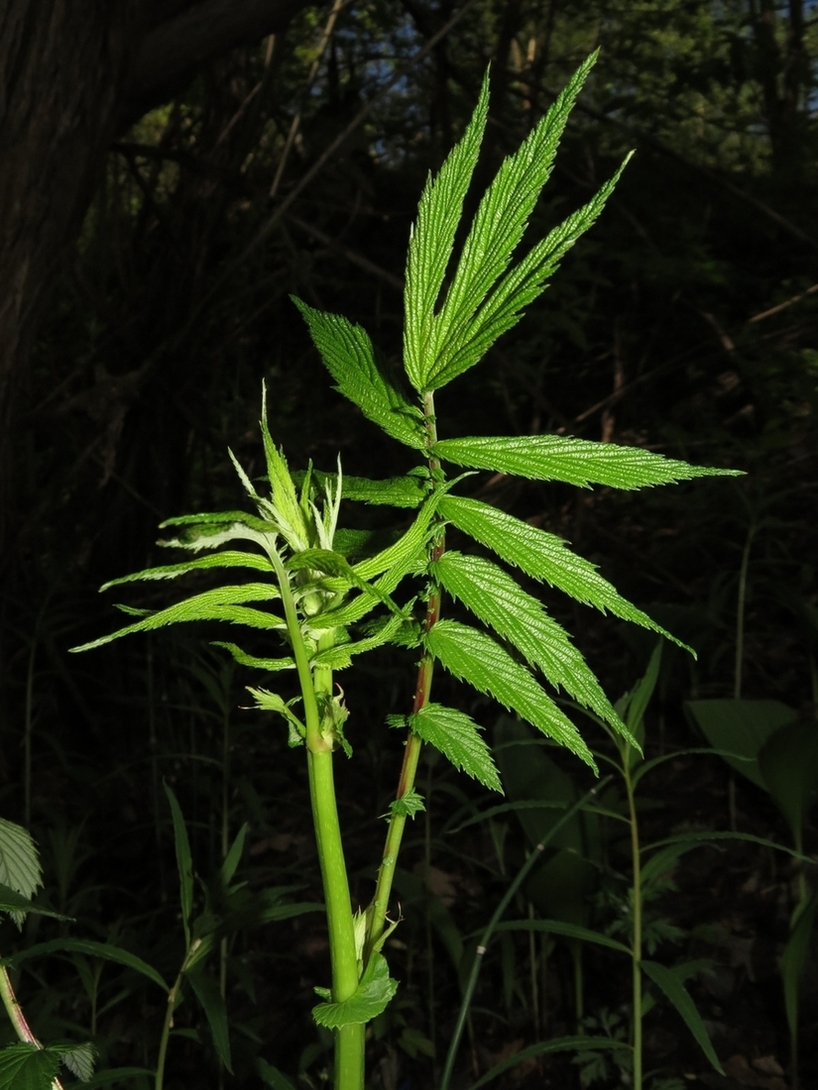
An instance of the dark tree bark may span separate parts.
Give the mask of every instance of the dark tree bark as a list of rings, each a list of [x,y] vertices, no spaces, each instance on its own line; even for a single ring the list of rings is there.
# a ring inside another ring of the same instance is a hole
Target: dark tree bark
[[[308,3],[304,0],[118,0],[114,3],[91,0],[5,0],[0,6],[0,558],[8,556],[15,510],[15,467],[21,415],[25,412],[26,360],[60,254],[78,231],[98,183],[111,141],[143,114],[182,90],[204,62],[237,46],[252,43],[281,30],[291,16]]]

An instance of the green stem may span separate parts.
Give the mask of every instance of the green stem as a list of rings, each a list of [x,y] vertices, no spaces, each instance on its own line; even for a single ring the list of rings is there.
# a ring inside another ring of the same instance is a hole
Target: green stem
[[[3,965],[0,969],[0,997],[11,1022],[18,1039],[40,1050],[44,1048],[29,1026],[22,1009],[15,995],[7,968]],[[61,1082],[56,1077],[52,1082],[52,1090],[63,1090]]]
[[[494,931],[511,901],[533,868],[542,859],[542,853],[554,836],[596,795],[613,779],[610,773],[601,780],[588,792],[564,813],[533,850],[507,890],[491,918],[479,941],[448,1052],[439,1090],[448,1090],[457,1052],[467,1018],[483,959]]]
[[[364,955],[366,963],[384,930],[396,865],[407,817],[393,811],[390,817],[384,849],[371,910]],[[414,788],[422,740],[410,730],[406,743],[395,799],[400,800]],[[431,655],[425,654],[419,664],[412,713],[420,711],[430,700],[435,661]],[[423,397],[423,408],[427,437],[427,448],[430,452],[437,440],[433,392],[427,392]],[[441,605],[441,592],[438,584],[433,584],[428,598],[424,623],[424,634],[428,632],[439,618]],[[429,557],[430,563],[440,558],[445,550],[445,534],[442,525],[433,540]],[[428,462],[433,481],[441,476],[440,460],[429,453]]]
[[[183,962],[176,979],[168,995],[166,1010],[160,1040],[155,1081],[155,1090],[162,1090],[163,1085],[167,1051],[170,1031],[173,1025],[173,1016],[178,1000],[184,976],[188,969],[194,956],[201,945],[202,940],[197,938],[192,941],[186,952]]]
[[[345,1002],[358,989],[359,977],[350,894],[335,793],[332,757],[335,735],[333,724],[327,721],[327,707],[332,695],[332,671],[327,666],[311,669],[287,574],[278,554],[271,550],[269,555],[277,576],[304,705],[308,770],[312,812],[326,905],[332,972],[332,994],[334,1002]],[[335,1090],[362,1090],[364,1077],[364,1024],[343,1027],[335,1031],[336,1059]],[[333,646],[334,632],[324,632],[318,641],[318,651]]]
[[[632,911],[633,925],[632,948],[633,1056],[633,1090],[642,1090],[642,979],[641,975],[642,945],[642,904],[641,881],[641,858],[634,788],[630,771],[630,746],[626,743],[622,750],[623,759],[622,768],[628,798],[633,877],[632,882]]]

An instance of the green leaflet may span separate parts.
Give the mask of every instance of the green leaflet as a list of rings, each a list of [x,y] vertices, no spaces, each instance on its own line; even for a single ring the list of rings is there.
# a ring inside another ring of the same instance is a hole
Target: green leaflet
[[[397,991],[397,982],[390,977],[387,962],[381,953],[375,953],[371,957],[357,990],[349,999],[343,1002],[328,1002],[320,1004],[313,1009],[313,1016],[316,1023],[331,1029],[346,1025],[365,1024],[382,1013]]]
[[[273,568],[269,560],[264,555],[247,553],[231,550],[228,550],[199,558],[174,564],[155,567],[109,581],[100,588],[100,593],[112,587],[136,581],[171,579],[191,571],[216,568],[239,567],[248,568],[266,572],[273,572]]]
[[[82,1082],[87,1082],[93,1075],[97,1052],[95,1046],[89,1042],[79,1044],[55,1045],[46,1046],[49,1050],[58,1054],[65,1067]]]
[[[378,366],[369,336],[360,326],[354,325],[341,316],[317,311],[295,297],[290,296],[307,322],[313,340],[341,393],[356,404],[366,416],[394,438],[415,449],[424,449],[425,435],[419,410],[408,402],[398,390],[387,380]]]
[[[469,716],[459,711],[439,704],[429,703],[409,718],[412,731],[441,752],[454,766],[492,790],[503,793],[498,772],[488,746],[479,733],[481,729]]]
[[[367,478],[342,476],[342,498],[376,505],[388,505],[396,507],[413,508],[420,506],[428,494],[421,475],[410,474],[403,477],[377,480]],[[327,482],[333,489],[337,481],[337,474],[314,471],[314,476],[322,483]],[[294,473],[294,478],[298,479],[302,474]]]
[[[460,142],[452,149],[436,177],[429,177],[419,203],[417,219],[411,230],[407,260],[404,299],[405,322],[404,333],[404,366],[411,383],[419,391],[425,387],[429,366],[430,350],[435,334],[435,310],[445,273],[451,257],[456,230],[462,214],[462,207],[477,161],[487,118],[489,82],[487,71],[484,77],[477,105]]]
[[[540,668],[550,683],[563,689],[581,704],[591,708],[618,732],[630,740],[630,733],[609,701],[593,673],[562,627],[546,614],[541,603],[522,589],[514,579],[496,565],[479,557],[467,556],[448,550],[433,566],[434,575],[448,592],[463,603],[478,618],[513,645],[529,663]]]
[[[337,644],[318,653],[311,658],[311,664],[328,666],[334,669],[343,669],[350,665],[353,656],[375,649],[391,641],[405,623],[406,619],[402,613],[393,613],[372,635],[357,641]]]
[[[440,494],[435,494],[426,502],[411,526],[395,543],[373,557],[361,561],[354,566],[354,571],[360,578],[368,581],[377,575],[405,566],[404,574],[408,573],[427,541],[429,527],[441,498]]]
[[[517,321],[520,309],[542,291],[543,283],[554,270],[559,256],[570,244],[595,218],[614,182],[609,183],[606,192],[597,196],[594,209],[587,205],[583,226],[576,220],[572,230],[557,238],[553,231],[546,246],[540,244],[506,279],[501,279],[524,232],[535,203],[552,170],[557,147],[574,102],[596,58],[595,53],[582,64],[562,93],[515,154],[507,157],[480,204],[463,249],[454,278],[438,315],[428,315],[430,331],[420,373],[415,378],[407,363],[406,370],[418,390],[437,389],[480,360],[492,341]]]
[[[295,664],[292,657],[273,659],[253,656],[245,652],[233,643],[220,641],[212,641],[211,645],[222,648],[228,651],[235,661],[242,665],[271,672],[276,672],[280,670],[294,668]]]
[[[42,871],[37,850],[32,837],[26,829],[5,819],[0,819],[0,883],[29,900],[42,884]]]
[[[581,487],[596,483],[624,489],[632,489],[706,476],[743,475],[741,471],[695,466],[636,448],[551,435],[512,437],[477,437],[443,440],[434,445],[434,453],[442,459],[461,466],[511,474],[538,480],[558,480]]]
[[[497,554],[501,559],[519,568],[535,579],[549,583],[578,601],[655,631],[695,655],[693,651],[619,594],[613,586],[599,574],[595,565],[573,553],[563,539],[534,527],[483,502],[463,497],[444,496],[439,503],[439,513],[456,527]]]
[[[615,173],[588,203],[570,216],[543,240],[506,276],[476,313],[461,337],[460,346],[453,348],[445,368],[436,373],[432,386],[436,389],[445,385],[458,375],[478,362],[498,338],[517,323],[523,315],[523,309],[546,289],[546,282],[558,268],[560,260],[582,234],[590,228],[603,209],[630,158],[630,153]]]
[[[175,623],[205,620],[221,620],[262,629],[284,628],[285,622],[274,615],[236,603],[269,600],[280,596],[278,590],[270,584],[249,583],[239,586],[214,588],[152,614],[133,624],[91,642],[68,649],[73,652],[80,652],[101,646],[125,635],[151,630]]]
[[[491,695],[505,707],[516,712],[542,732],[570,750],[596,770],[594,759],[575,726],[553,702],[526,668],[514,660],[503,648],[487,635],[468,626],[449,620],[442,620],[432,626],[424,638],[427,649],[455,676],[466,681],[477,690]]]

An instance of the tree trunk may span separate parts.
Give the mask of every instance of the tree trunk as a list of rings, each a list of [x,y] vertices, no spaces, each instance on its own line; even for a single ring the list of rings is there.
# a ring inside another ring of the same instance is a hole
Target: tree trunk
[[[111,140],[145,112],[182,90],[204,62],[238,45],[251,43],[280,29],[305,0],[115,0],[5,0],[0,7],[0,572],[12,556],[24,419],[27,411],[26,366],[32,341],[62,249],[77,235],[98,182]]]

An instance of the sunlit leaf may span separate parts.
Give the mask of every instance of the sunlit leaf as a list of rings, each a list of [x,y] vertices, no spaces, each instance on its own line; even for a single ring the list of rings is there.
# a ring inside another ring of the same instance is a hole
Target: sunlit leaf
[[[373,346],[367,333],[359,326],[338,315],[320,312],[295,297],[290,296],[307,322],[313,340],[341,393],[359,407],[366,416],[394,438],[411,447],[422,449],[425,444],[425,434],[418,409],[409,403],[387,379],[376,361]]]
[[[286,622],[272,614],[250,608],[238,603],[272,600],[281,597],[275,585],[264,583],[248,583],[240,586],[214,588],[191,597],[177,604],[148,615],[141,620],[115,632],[69,650],[73,652],[81,652],[101,646],[125,635],[152,630],[172,624],[208,620],[220,620],[266,630],[284,628]]]
[[[487,72],[483,80],[477,104],[462,138],[449,154],[437,175],[428,179],[419,203],[417,219],[411,230],[407,261],[404,300],[405,319],[404,334],[404,366],[412,385],[420,391],[426,384],[435,329],[435,311],[444,277],[452,252],[455,234],[461,217],[463,204],[477,161],[487,118],[489,85]]]
[[[237,567],[253,569],[266,572],[272,572],[273,568],[268,558],[263,555],[226,550],[199,558],[170,565],[156,567],[109,581],[100,588],[101,592],[115,586],[138,581],[172,579],[192,571]]]

